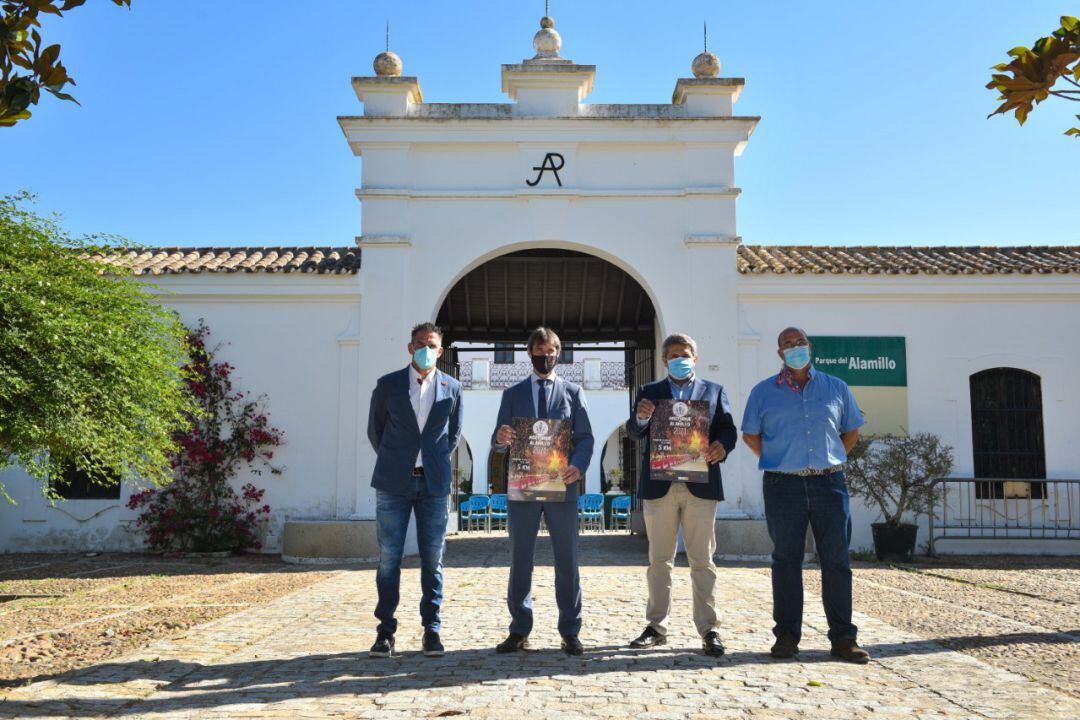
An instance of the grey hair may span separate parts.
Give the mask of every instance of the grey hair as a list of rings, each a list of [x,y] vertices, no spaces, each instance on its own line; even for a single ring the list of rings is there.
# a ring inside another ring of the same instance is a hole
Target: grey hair
[[[693,357],[698,357],[698,350],[696,342],[688,335],[683,333],[672,333],[663,342],[663,356],[666,359],[668,349],[674,345],[684,345],[690,348]]]

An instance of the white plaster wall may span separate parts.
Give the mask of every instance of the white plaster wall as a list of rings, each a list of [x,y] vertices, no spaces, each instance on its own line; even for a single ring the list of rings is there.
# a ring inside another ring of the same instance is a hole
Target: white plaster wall
[[[162,300],[191,325],[204,317],[212,333],[210,344],[222,343],[216,359],[235,365],[234,388],[267,395],[270,421],[284,432],[284,445],[275,452],[274,464],[284,468],[283,475],[241,473],[234,481],[236,488],[250,480],[267,491],[264,499],[272,508],[266,551],[279,551],[281,523],[288,518],[345,518],[354,512],[357,477],[362,471],[356,460],[356,434],[364,429],[358,421],[360,402],[357,380],[360,347],[355,336],[359,318],[358,280],[356,276],[247,275],[242,273],[165,276],[154,279],[163,290]],[[50,505],[21,469],[7,469],[1,478],[19,505],[0,504],[0,551],[129,550],[141,548],[141,538],[129,527],[136,514],[123,506],[135,487],[124,484],[120,500],[72,500]]]
[[[1075,440],[1080,418],[1080,390],[1071,377],[1075,369],[1068,359],[1080,353],[1080,337],[1061,329],[1075,326],[1080,303],[1080,279],[1074,276],[846,277],[765,275],[740,277],[739,390],[731,399],[740,424],[747,395],[755,382],[779,369],[775,337],[787,325],[801,326],[811,335],[889,335],[906,337],[910,432],[934,432],[955,449],[955,477],[972,477],[973,465],[969,387],[969,376],[981,370],[1003,366],[1021,368],[1041,376],[1047,478],[1080,478],[1080,445]],[[1027,540],[1000,543],[947,541],[939,544],[938,551],[1077,552],[1078,543]],[[742,507],[752,516],[763,515],[759,474],[752,454],[742,445],[736,455]],[[878,520],[877,512],[855,502],[853,548],[872,548],[870,523]],[[920,547],[927,541],[926,518],[921,517]]]

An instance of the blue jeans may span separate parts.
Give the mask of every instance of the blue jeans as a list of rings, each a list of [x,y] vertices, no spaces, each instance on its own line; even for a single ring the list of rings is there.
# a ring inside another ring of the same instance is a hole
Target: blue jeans
[[[768,531],[774,545],[772,557],[772,577],[774,634],[789,633],[797,644],[801,637],[803,598],[802,570],[807,524],[812,529],[821,569],[822,599],[829,628],[828,636],[831,641],[857,637],[857,628],[852,622],[852,577],[849,552],[851,529],[850,503],[844,474],[840,471],[827,476],[803,477],[780,473],[766,472],[763,481],[763,493]]]
[[[441,626],[440,613],[443,594],[442,563],[448,514],[448,497],[425,495],[419,483],[415,483],[410,494],[400,495],[378,490],[376,500],[376,513],[380,558],[376,578],[378,601],[375,611],[379,632],[396,633],[397,621],[394,615],[400,599],[400,573],[410,515],[415,514],[417,525],[417,536],[421,566],[421,591],[420,614],[424,629],[438,632]]]

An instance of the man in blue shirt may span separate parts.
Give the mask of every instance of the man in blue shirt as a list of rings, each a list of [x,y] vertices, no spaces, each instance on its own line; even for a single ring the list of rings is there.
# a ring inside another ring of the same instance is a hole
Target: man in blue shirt
[[[828,623],[832,655],[854,663],[867,663],[871,657],[856,642],[857,628],[852,622],[852,578],[849,553],[851,529],[850,505],[843,467],[865,421],[850,389],[844,381],[815,369],[811,364],[811,345],[803,329],[788,327],[779,334],[777,352],[784,364],[779,373],[756,384],[749,396],[741,427],[744,441],[759,458],[758,468],[764,471],[763,491],[768,532],[773,542],[772,571],[774,634],[777,639],[770,652],[774,658],[790,658],[797,652],[801,633],[803,601],[802,566],[807,525],[812,528],[821,568],[822,598]]]

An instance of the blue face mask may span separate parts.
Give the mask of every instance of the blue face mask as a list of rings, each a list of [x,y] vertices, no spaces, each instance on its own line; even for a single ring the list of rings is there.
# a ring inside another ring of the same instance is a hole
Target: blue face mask
[[[809,365],[811,357],[809,346],[797,346],[783,351],[784,360],[788,367],[795,370],[800,370]]]
[[[413,361],[418,368],[425,371],[431,369],[436,364],[437,358],[437,351],[429,347],[425,346],[416,349],[413,354]]]
[[[678,380],[682,380],[687,378],[693,373],[694,366],[692,359],[684,357],[680,357],[672,359],[668,362],[667,366],[669,374],[674,378]]]

